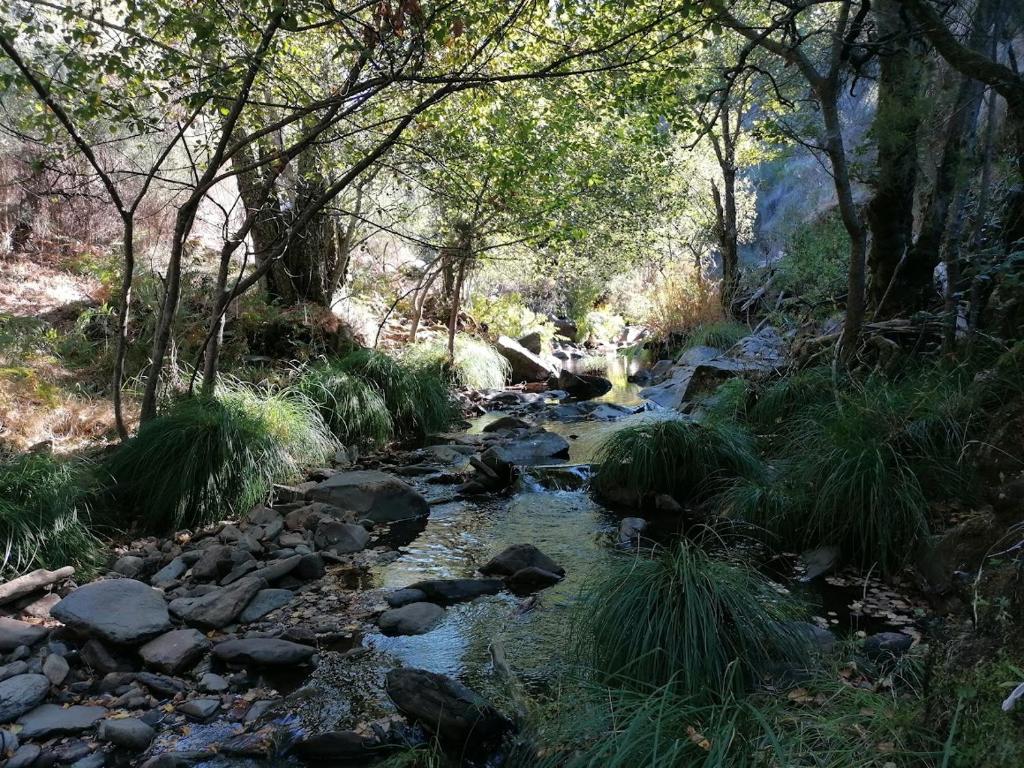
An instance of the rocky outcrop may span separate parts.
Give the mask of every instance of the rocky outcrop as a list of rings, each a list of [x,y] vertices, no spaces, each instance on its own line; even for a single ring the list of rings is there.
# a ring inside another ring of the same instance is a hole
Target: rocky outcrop
[[[542,359],[539,355],[532,352],[516,341],[506,336],[500,336],[495,345],[500,354],[509,361],[511,368],[511,383],[546,382],[549,378],[557,373],[556,368],[551,364]]]
[[[394,477],[383,472],[369,470],[365,471],[341,472],[322,482],[308,493],[311,499],[356,512],[360,517],[378,523],[393,522],[418,518],[428,514],[429,506],[425,499],[409,485]]]

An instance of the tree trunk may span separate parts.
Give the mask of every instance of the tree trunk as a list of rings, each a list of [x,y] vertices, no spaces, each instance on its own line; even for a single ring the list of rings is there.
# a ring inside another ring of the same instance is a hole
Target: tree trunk
[[[249,212],[258,212],[249,233],[255,264],[258,269],[274,257],[280,241],[284,237],[286,230],[279,201],[275,194],[263,196],[265,167],[237,173],[236,177],[242,202]],[[280,300],[290,302],[290,282],[281,262],[273,262],[264,279],[264,286],[269,300]],[[257,163],[257,146],[247,145],[232,158],[232,163],[241,168],[253,166]]]
[[[21,183],[22,196],[18,205],[16,222],[11,231],[10,240],[12,254],[24,253],[34,233],[44,191],[45,177],[45,169],[41,162],[37,161],[35,157],[30,157],[27,162],[31,170],[28,179]]]
[[[113,410],[118,434],[122,441],[128,439],[129,433],[123,414],[122,389],[124,377],[125,358],[127,353],[130,310],[135,263],[134,252],[134,225],[133,214],[122,211],[123,237],[123,261],[121,286],[118,310],[118,320],[114,367],[111,381]]]

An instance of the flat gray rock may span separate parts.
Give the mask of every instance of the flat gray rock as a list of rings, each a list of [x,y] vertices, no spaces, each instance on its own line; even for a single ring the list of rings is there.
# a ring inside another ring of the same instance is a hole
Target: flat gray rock
[[[43,750],[39,745],[31,744],[24,744],[11,756],[5,765],[8,768],[28,768],[33,765]]]
[[[170,628],[170,620],[165,600],[160,592],[141,582],[130,579],[115,579],[94,582],[78,588],[54,606],[51,612],[52,616],[72,628],[115,644],[132,645],[143,642],[165,631]]]
[[[36,738],[41,739],[53,736],[75,734],[92,728],[98,721],[106,716],[107,711],[104,707],[96,706],[76,705],[65,708],[54,704],[43,704],[21,716],[17,721],[22,727],[20,737],[28,739]]]
[[[216,589],[200,597],[180,598],[171,602],[169,608],[173,615],[188,624],[208,629],[218,629],[234,622],[257,593],[267,585],[263,579],[251,575],[238,581],[230,586]]]
[[[208,720],[219,710],[221,701],[218,699],[193,699],[178,706],[177,710],[191,719],[201,722]]]
[[[437,604],[428,602],[417,602],[386,611],[378,618],[378,625],[383,633],[389,635],[415,635],[424,634],[430,631],[438,624],[445,614],[445,609]]]
[[[154,574],[150,579],[150,583],[154,586],[162,586],[178,580],[187,572],[188,566],[183,558],[177,557]]]
[[[311,499],[356,512],[358,516],[377,522],[392,522],[426,516],[429,512],[429,506],[426,500],[410,486],[397,478],[379,471],[365,471],[340,472],[321,483],[309,493]]]
[[[468,601],[481,596],[498,594],[504,588],[504,583],[499,579],[441,579],[420,581],[410,585],[410,589],[417,589],[424,593],[429,601],[444,604],[449,604]]]
[[[358,552],[364,549],[369,542],[370,534],[363,526],[329,519],[322,519],[317,526],[314,538],[314,542],[318,550],[328,550],[338,554],[346,554]]]
[[[46,676],[38,674],[20,674],[0,682],[0,722],[6,723],[16,719],[41,703],[48,693],[50,688],[50,681]]]
[[[269,638],[249,638],[224,641],[216,645],[213,650],[213,655],[222,661],[238,664],[251,664],[259,666],[275,666],[300,664],[308,661],[315,652],[315,648],[284,640]]]
[[[288,604],[294,597],[294,592],[284,589],[263,589],[258,592],[242,612],[239,618],[240,623],[249,623],[255,621],[272,612]]]
[[[122,719],[108,719],[103,721],[98,728],[98,736],[100,740],[108,742],[118,747],[137,752],[145,750],[157,734],[151,726],[139,719],[131,718]]]
[[[157,637],[140,647],[138,651],[146,666],[171,675],[177,675],[191,668],[211,646],[210,641],[195,628],[173,630]]]
[[[0,617],[0,651],[9,652],[22,645],[30,647],[47,635],[48,630],[44,628],[6,617]]]

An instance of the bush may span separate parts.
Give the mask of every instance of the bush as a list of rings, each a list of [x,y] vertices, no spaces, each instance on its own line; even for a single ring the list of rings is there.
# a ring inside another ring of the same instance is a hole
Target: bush
[[[611,435],[598,449],[596,459],[598,465],[591,484],[598,495],[613,497],[625,492],[640,498],[649,494],[667,493],[680,501],[703,499],[713,492],[723,480],[741,475],[755,475],[761,471],[760,462],[751,439],[745,430],[733,423],[725,422],[700,423],[679,418],[666,418],[646,421],[620,429]]]
[[[85,500],[92,482],[88,472],[82,464],[59,460],[45,454],[28,454],[0,462],[0,543],[3,547],[3,559],[0,563],[0,579],[9,579],[36,568],[53,569],[69,565],[76,567],[79,578],[90,578],[102,560],[102,544],[89,529],[89,511]]]
[[[793,613],[766,579],[745,565],[713,558],[696,544],[684,540],[654,559],[625,558],[583,594],[575,641],[581,661],[594,670],[602,682],[642,690],[672,683],[680,692],[702,697],[733,683],[744,686],[759,678],[773,661],[798,660],[804,643],[782,622]]]
[[[314,405],[297,392],[271,393],[234,383],[215,398],[191,398],[178,401],[166,413],[141,426],[137,435],[121,446],[106,463],[111,502],[147,530],[157,532],[199,527],[251,508],[268,496],[273,484],[298,480],[303,468],[327,461],[336,443]]]
[[[775,284],[777,288],[814,304],[830,303],[844,294],[847,288],[847,267],[849,259],[849,237],[836,210],[832,210],[819,218],[803,225],[790,236],[776,271]]]
[[[498,389],[504,387],[511,375],[511,366],[508,360],[498,352],[496,348],[486,342],[464,334],[458,334],[455,339],[454,361],[448,361],[447,342],[441,341],[416,345],[407,352],[404,359],[414,366],[427,368],[449,381],[451,386],[461,389]]]
[[[340,360],[321,361],[301,371],[297,388],[317,406],[322,417],[336,437],[346,445],[357,445],[380,447],[393,437],[394,429],[392,417],[379,390],[373,385],[361,378],[344,370]]]
[[[503,335],[516,339],[533,332],[540,334],[543,347],[549,347],[556,334],[554,323],[546,317],[533,311],[527,307],[521,294],[512,292],[496,296],[474,296],[465,309],[477,324],[486,327],[486,333],[493,338]]]

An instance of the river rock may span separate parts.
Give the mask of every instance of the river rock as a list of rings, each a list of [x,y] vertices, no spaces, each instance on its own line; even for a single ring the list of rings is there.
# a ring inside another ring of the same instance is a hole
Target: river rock
[[[863,648],[865,655],[874,660],[880,660],[902,656],[913,646],[913,638],[903,633],[897,632],[880,632],[867,637],[864,641]]]
[[[14,619],[0,616],[0,652],[10,652],[22,645],[30,647],[47,635],[48,631],[46,628],[34,625]]]
[[[250,664],[260,666],[279,666],[306,663],[315,653],[315,648],[284,640],[269,638],[248,638],[224,641],[216,645],[213,650],[213,655],[225,662],[236,664]]]
[[[71,565],[53,571],[38,569],[9,581],[0,585],[0,605],[5,605],[33,592],[41,590],[66,580],[74,574],[75,570]]]
[[[320,554],[315,553],[303,554],[299,563],[292,573],[297,578],[306,581],[322,578],[326,571],[324,560]]]
[[[424,634],[432,630],[439,622],[445,614],[445,609],[437,604],[426,602],[416,602],[386,611],[378,618],[378,625],[385,635],[415,635]]]
[[[28,768],[35,764],[43,749],[38,745],[34,744],[22,744],[17,750],[8,760],[5,764],[5,768]]]
[[[62,684],[69,674],[70,668],[68,663],[64,657],[56,653],[50,653],[45,659],[42,667],[43,673],[55,687]]]
[[[106,716],[107,710],[100,706],[75,705],[66,708],[55,704],[43,704],[22,715],[16,722],[23,727],[19,735],[26,739],[44,739],[53,736],[76,734],[92,728],[98,721]]]
[[[379,471],[365,470],[364,471],[340,472],[320,484],[309,493],[313,500],[320,501],[356,512],[361,517],[379,523],[412,519],[426,516],[429,512],[429,506],[426,500],[410,486],[395,477]]]
[[[240,623],[251,623],[288,604],[294,597],[294,592],[284,589],[263,589],[258,592],[242,612],[239,618]]]
[[[274,582],[290,574],[299,564],[302,559],[302,555],[297,554],[284,558],[258,569],[253,573],[254,577],[262,579],[269,584]]]
[[[78,588],[54,606],[51,612],[54,618],[79,631],[115,644],[132,645],[140,643],[169,629],[170,623],[167,606],[161,593],[144,583],[130,579],[115,579],[94,582]]]
[[[531,566],[517,571],[505,580],[511,590],[519,594],[525,594],[554,585],[562,580],[563,576],[539,567]]]
[[[231,571],[235,564],[232,559],[232,552],[230,547],[220,544],[215,544],[206,548],[197,562],[192,565],[191,574],[194,579],[201,581],[216,581]]]
[[[482,461],[500,473],[502,468],[512,465],[525,465],[544,461],[556,457],[567,458],[569,454],[569,442],[559,435],[545,430],[539,430],[534,433],[508,438],[484,451],[481,457]]]
[[[139,672],[134,675],[134,680],[148,689],[155,695],[160,698],[171,698],[185,691],[187,686],[183,681],[171,676],[149,672]]]
[[[530,352],[535,355],[540,355],[542,348],[542,339],[540,333],[535,331],[518,338],[517,343]]]
[[[504,415],[488,423],[482,430],[485,433],[490,433],[518,429],[528,429],[533,426],[531,423],[517,417],[509,415]]]
[[[406,588],[397,590],[387,594],[384,598],[388,605],[393,608],[398,608],[413,603],[427,601],[427,595],[422,590]]]
[[[643,533],[647,530],[648,524],[645,519],[638,517],[624,517],[620,523],[618,534],[618,542],[620,546],[629,546],[638,541]]]
[[[389,671],[386,677],[386,689],[389,696],[401,712],[435,734],[439,739],[450,744],[470,746],[484,751],[493,747],[513,729],[512,723],[478,694],[444,675],[418,669],[400,668]]]
[[[266,581],[250,575],[227,587],[218,588],[203,596],[190,598],[180,598],[171,602],[169,607],[172,614],[187,624],[209,629],[218,629],[235,621],[255,595],[266,586]]]
[[[211,646],[210,641],[196,629],[188,628],[170,631],[150,641],[139,648],[139,654],[147,667],[172,675],[180,674],[192,668]]]
[[[180,579],[187,571],[188,567],[184,559],[178,557],[173,559],[150,578],[150,582],[153,586],[160,587],[170,584]]]
[[[114,564],[112,570],[119,574],[131,579],[138,577],[146,567],[146,560],[141,557],[130,555],[125,555],[118,559]]]
[[[317,526],[313,541],[319,550],[329,550],[338,554],[346,554],[358,552],[365,548],[369,541],[371,535],[363,526],[334,520],[322,519]]]
[[[539,568],[559,576],[565,576],[565,570],[532,544],[517,544],[508,547],[494,557],[479,569],[481,573],[487,575],[510,576],[523,569],[533,567]]]
[[[367,765],[375,758],[380,756],[382,745],[376,739],[351,731],[330,731],[323,733],[312,735],[296,744],[295,751],[304,760],[314,764],[334,765],[338,763],[357,765]]]
[[[419,581],[409,586],[410,588],[421,591],[429,601],[444,604],[452,604],[472,600],[481,596],[498,594],[505,586],[500,579],[440,579]]]
[[[587,400],[602,396],[612,389],[612,384],[610,380],[602,376],[582,373],[574,373],[563,369],[558,375],[556,383],[557,388],[568,392],[570,396],[578,400]]]
[[[143,751],[148,747],[155,737],[156,733],[152,727],[140,719],[132,718],[124,718],[122,719],[106,719],[99,725],[98,732],[99,739],[110,743],[115,746],[135,752]]]
[[[543,382],[556,373],[556,368],[516,341],[506,336],[500,336],[495,345],[500,354],[508,360],[511,366],[511,374],[510,379],[512,383],[535,382]]]
[[[221,703],[219,699],[205,698],[200,699],[192,699],[178,706],[177,711],[183,714],[190,719],[197,722],[204,722],[213,717],[220,707]]]
[[[0,682],[0,723],[10,722],[37,706],[46,696],[50,688],[50,681],[46,676],[38,674],[21,674],[9,678]]]
[[[90,638],[80,649],[80,658],[87,666],[96,671],[105,674],[112,672],[129,672],[135,669],[133,660],[109,648],[96,638]]]

